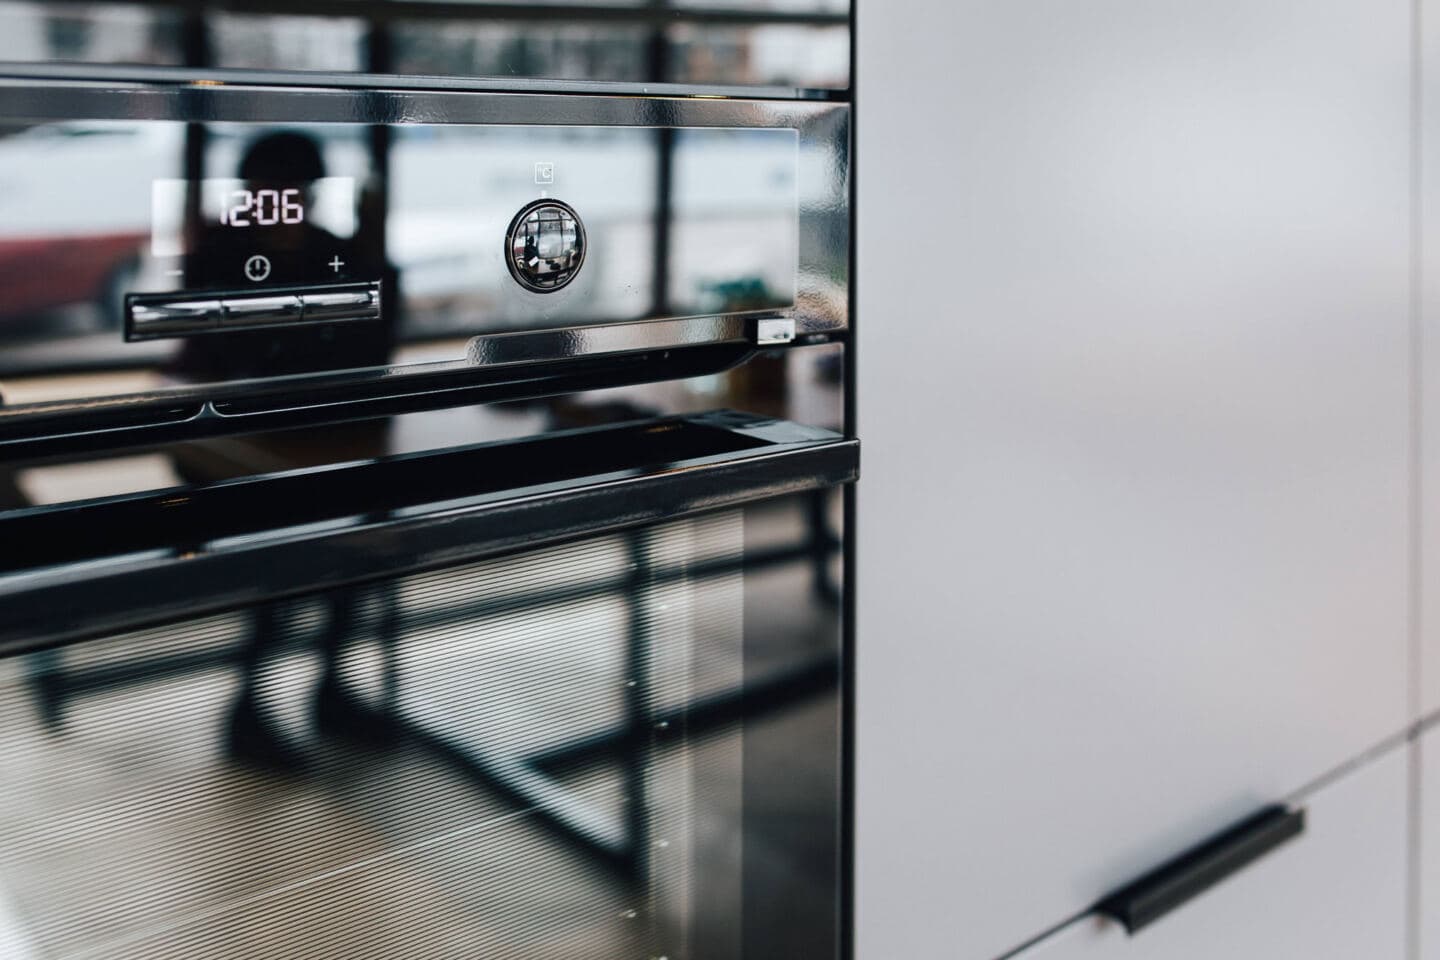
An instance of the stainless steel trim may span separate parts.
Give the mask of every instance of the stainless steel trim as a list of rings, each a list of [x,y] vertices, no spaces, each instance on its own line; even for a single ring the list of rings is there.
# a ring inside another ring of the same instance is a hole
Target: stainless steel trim
[[[508,78],[479,78],[362,73],[340,74],[338,83],[347,88],[555,94],[670,97],[717,98],[751,100],[793,100],[846,102],[848,90],[805,88],[771,85],[729,85]],[[191,85],[200,81],[237,85],[258,85],[308,88],[337,86],[337,74],[326,72],[258,70],[241,68],[195,68],[129,65],[17,62],[0,61],[0,77],[30,80]]]
[[[848,104],[821,101],[598,93],[522,93],[460,89],[406,89],[396,85],[381,89],[355,89],[323,86],[260,86],[246,77],[231,84],[214,78],[209,71],[181,84],[118,80],[39,80],[21,75],[9,65],[0,64],[0,114],[12,119],[105,119],[233,122],[405,124],[420,123],[466,123],[538,125],[730,127],[786,127],[813,131],[821,139],[829,118],[848,115]]]

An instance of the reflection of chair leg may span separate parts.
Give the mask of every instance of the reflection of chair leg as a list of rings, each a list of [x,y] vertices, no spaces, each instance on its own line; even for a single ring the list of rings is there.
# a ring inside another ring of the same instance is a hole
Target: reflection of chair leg
[[[472,740],[453,737],[407,720],[397,709],[393,728],[409,742],[502,796],[630,883],[644,884],[648,875],[650,850],[648,782],[658,743],[684,733],[684,715],[657,719],[652,708],[651,672],[654,588],[663,581],[654,569],[649,531],[639,530],[626,536],[631,569],[622,586],[628,615],[624,627],[625,697],[619,722],[624,748],[611,751],[604,761],[619,764],[623,785],[623,805],[617,818],[564,783],[560,769],[541,770],[528,756],[491,750]],[[393,696],[397,677],[387,674]]]
[[[626,596],[627,614],[625,727],[630,730],[634,749],[625,752],[621,758],[625,787],[626,855],[628,871],[637,882],[643,884],[646,879],[649,853],[647,771],[652,759],[649,747],[654,733],[652,716],[649,662],[652,642],[652,630],[650,606],[653,583],[653,563],[650,554],[648,532],[642,529],[632,532],[627,538],[631,570],[631,584]]]
[[[63,652],[58,649],[45,649],[29,655],[26,659],[28,681],[34,694],[44,724],[53,731],[63,724],[65,704],[68,691],[63,666]]]
[[[356,614],[366,595],[361,587],[345,587],[327,596],[330,618],[320,639],[321,670],[320,683],[315,690],[315,725],[322,733],[365,747],[386,747],[395,742],[396,730],[390,719],[389,700],[376,707],[347,686],[341,667],[345,650],[356,632]],[[388,649],[392,640],[383,635],[380,640],[386,647],[386,659],[393,655]],[[386,696],[394,683],[386,676]],[[388,676],[392,670],[387,663],[383,668]],[[393,624],[386,631],[393,634]]]
[[[363,588],[349,587],[334,591],[328,595],[329,620],[321,637],[322,675],[314,697],[314,715],[317,728],[325,734],[366,746],[384,746],[394,741],[395,731],[388,719],[386,710],[373,707],[347,687],[342,672],[343,651],[355,633],[358,607],[364,600]]]
[[[382,681],[380,710],[385,717],[392,720],[397,716],[399,691],[399,663],[398,656],[400,621],[400,599],[399,582],[386,579],[379,587],[381,605],[377,628],[382,660]]]
[[[241,687],[229,713],[226,735],[227,750],[231,758],[241,763],[279,772],[295,772],[305,765],[304,758],[275,727],[263,708],[264,692],[261,674],[264,661],[277,647],[281,638],[281,606],[277,603],[265,603],[255,608],[250,632],[239,649],[237,659],[241,672]]]

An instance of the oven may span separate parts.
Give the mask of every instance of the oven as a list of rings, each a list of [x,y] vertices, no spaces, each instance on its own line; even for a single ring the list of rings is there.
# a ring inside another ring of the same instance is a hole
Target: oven
[[[718,413],[569,431],[532,439],[11,512],[0,521],[7,550],[0,687],[0,879],[25,957],[739,957],[834,954],[840,869],[840,525],[832,490],[855,476],[854,441],[781,421]]]
[[[849,5],[369,2],[0,3],[0,545],[0,955],[25,960],[269,957],[746,960],[850,956],[851,487],[860,449],[850,426]]]

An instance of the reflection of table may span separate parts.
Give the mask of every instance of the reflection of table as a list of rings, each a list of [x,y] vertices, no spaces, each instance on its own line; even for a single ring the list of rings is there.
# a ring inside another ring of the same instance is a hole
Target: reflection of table
[[[509,611],[577,601],[599,593],[622,593],[627,606],[626,673],[635,680],[627,686],[623,718],[612,727],[531,752],[511,754],[485,750],[394,714],[394,721],[404,737],[536,815],[558,833],[639,884],[647,881],[650,811],[646,785],[656,752],[759,717],[837,689],[840,661],[832,653],[668,708],[653,709],[651,662],[654,638],[648,608],[653,590],[681,578],[698,581],[815,559],[815,542],[717,559],[681,569],[656,567],[647,529],[626,533],[631,568],[627,575],[610,582],[529,595],[503,604]],[[558,778],[564,771],[599,763],[618,764],[624,776],[626,800],[623,822],[616,822],[568,790]],[[824,538],[826,563],[839,546],[827,532],[813,537]],[[480,600],[475,610],[494,617],[506,611]],[[389,678],[386,686],[398,691],[404,679]]]
[[[286,604],[314,603],[314,599],[271,603],[239,613],[236,633],[220,647],[67,668],[63,649],[30,656],[31,687],[47,724],[62,726],[68,702],[103,691],[227,667],[237,668],[246,684],[259,684],[263,665],[295,652],[320,651],[323,676],[316,689],[315,718],[324,733],[341,735],[360,750],[387,750],[401,744],[414,746],[523,810],[593,858],[628,879],[644,882],[647,864],[647,781],[658,752],[810,700],[836,688],[839,663],[830,649],[753,678],[704,692],[683,702],[657,704],[648,668],[654,641],[648,608],[667,585],[747,574],[745,590],[753,587],[755,574],[786,565],[829,565],[839,546],[830,530],[810,525],[825,512],[809,497],[777,502],[772,508],[799,513],[804,538],[742,553],[729,553],[677,567],[657,565],[651,551],[652,527],[621,535],[630,561],[579,583],[522,584],[520,590],[501,596],[455,591],[442,606],[402,607],[403,579],[333,591],[323,596],[324,614],[309,613],[309,631],[280,626]],[[417,631],[584,605],[603,598],[619,598],[627,612],[623,634],[615,637],[635,686],[627,690],[621,714],[613,724],[523,749],[485,742],[441,722],[407,715],[398,705],[406,685],[399,650]],[[605,811],[565,784],[568,773],[601,765],[620,770],[630,801],[619,814]],[[377,641],[382,653],[381,682],[364,691],[349,686],[338,667],[346,648],[364,640]]]

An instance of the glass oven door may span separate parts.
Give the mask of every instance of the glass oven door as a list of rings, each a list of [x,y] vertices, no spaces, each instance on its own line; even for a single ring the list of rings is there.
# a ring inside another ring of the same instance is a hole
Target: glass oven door
[[[63,958],[560,958],[704,960],[838,956],[842,873],[841,522],[836,486],[855,478],[855,443],[821,431],[727,413],[573,432],[553,437],[0,515],[0,538],[27,546],[0,579],[0,947],[15,960]]]

